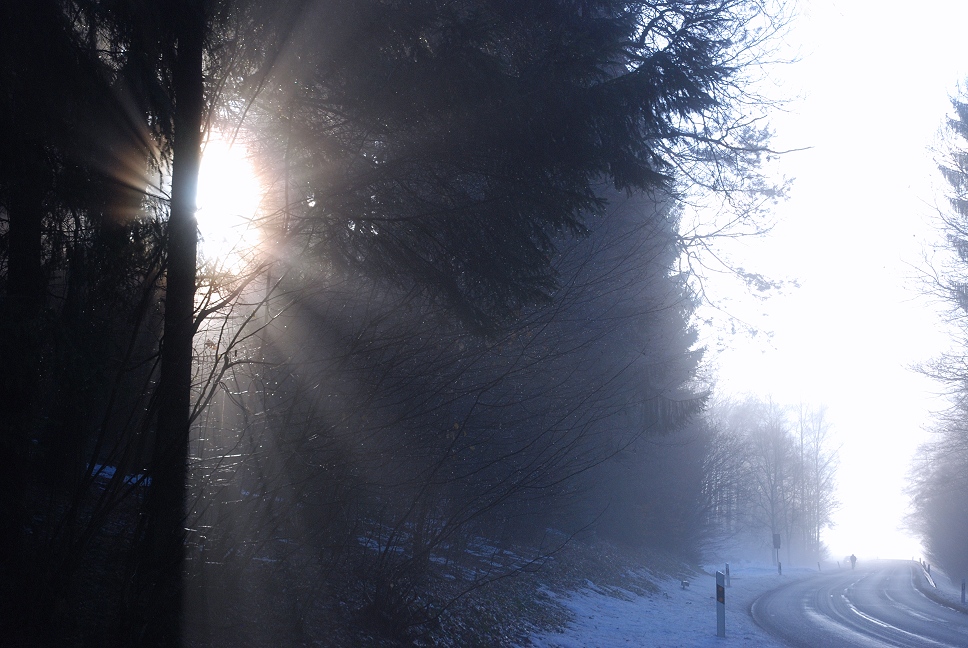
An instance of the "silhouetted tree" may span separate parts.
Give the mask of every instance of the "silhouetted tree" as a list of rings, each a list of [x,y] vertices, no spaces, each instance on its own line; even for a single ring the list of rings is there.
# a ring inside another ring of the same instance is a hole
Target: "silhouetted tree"
[[[201,556],[219,555],[243,583],[252,583],[254,556],[275,555],[277,539],[298,537],[315,558],[310,564],[293,550],[273,575],[298,610],[334,596],[355,601],[365,616],[401,637],[431,622],[447,602],[428,593],[434,565],[455,563],[468,543],[542,537],[549,525],[573,530],[587,526],[605,510],[624,513],[599,528],[606,535],[643,545],[674,520],[681,542],[697,542],[686,513],[702,480],[695,473],[700,461],[652,471],[664,462],[645,439],[675,429],[701,402],[690,386],[698,356],[688,324],[692,305],[682,277],[673,271],[678,256],[677,219],[669,199],[613,196],[611,210],[582,242],[568,243],[556,263],[564,284],[549,304],[532,309],[487,339],[467,334],[430,300],[362,278],[325,277],[326,290],[313,292],[317,279],[303,270],[283,280],[280,293],[301,297],[229,357],[261,359],[258,364],[238,364],[228,372],[199,436],[207,438],[191,455],[202,472],[192,489],[201,498],[191,519],[190,545],[200,569],[210,571],[209,615],[225,603],[221,576],[202,564]],[[522,567],[514,561],[458,580],[460,594]],[[324,574],[348,562],[354,564],[359,589],[324,581]],[[623,518],[647,509],[640,526]],[[309,591],[301,584],[308,579],[319,583]]]
[[[91,526],[81,519],[87,452],[107,426],[96,424],[110,399],[103,383],[112,384],[115,364],[125,356],[114,348],[131,338],[121,321],[132,312],[152,258],[152,230],[129,226],[143,199],[151,150],[144,119],[128,112],[118,98],[122,92],[114,70],[85,39],[80,21],[58,2],[6,3],[0,12],[0,72],[3,76],[0,127],[6,145],[0,155],[0,285],[4,286],[0,302],[0,363],[4,368],[0,384],[0,437],[4,477],[0,485],[3,525],[2,569],[4,618],[2,631],[13,633],[12,626],[47,626],[77,565],[79,548],[87,542]]]
[[[507,6],[482,3],[441,3],[429,1],[402,5],[372,2],[320,4],[292,37],[292,46],[277,63],[283,74],[267,82],[250,115],[276,135],[265,144],[294,171],[290,198],[303,207],[299,227],[311,235],[311,245],[335,261],[435,297],[473,328],[485,330],[531,304],[547,300],[557,284],[552,263],[558,233],[583,233],[587,216],[604,213],[606,201],[596,188],[603,180],[621,191],[668,186],[679,166],[694,158],[691,144],[712,143],[719,159],[707,147],[705,162],[711,166],[750,150],[744,143],[731,148],[726,114],[733,101],[729,57],[754,45],[745,29],[763,17],[756,5],[731,1],[581,4],[525,2]]]

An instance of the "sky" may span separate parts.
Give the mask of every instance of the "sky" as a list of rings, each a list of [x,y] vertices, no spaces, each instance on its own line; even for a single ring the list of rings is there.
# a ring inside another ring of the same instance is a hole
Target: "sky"
[[[733,306],[744,319],[772,336],[736,336],[715,357],[720,391],[774,396],[779,403],[825,403],[840,445],[839,510],[825,540],[833,556],[910,557],[918,555],[920,545],[900,528],[907,503],[904,487],[912,456],[929,435],[925,429],[941,403],[939,387],[911,369],[914,364],[930,360],[948,346],[936,308],[919,295],[917,276],[925,254],[939,240],[929,221],[942,199],[932,150],[958,84],[968,74],[968,49],[960,32],[968,22],[968,1],[923,0],[913,6],[867,0],[801,0],[801,8],[785,40],[799,60],[775,67],[769,95],[789,99],[784,111],[774,114],[775,150],[807,149],[782,156],[781,173],[795,179],[789,199],[776,207],[776,227],[767,237],[745,242],[738,252],[746,267],[776,278],[796,279],[800,286],[761,304],[742,299]]]

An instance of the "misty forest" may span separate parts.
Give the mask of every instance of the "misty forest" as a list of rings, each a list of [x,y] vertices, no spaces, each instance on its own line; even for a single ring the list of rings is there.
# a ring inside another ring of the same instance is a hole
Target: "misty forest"
[[[823,536],[837,508],[838,445],[825,406],[718,393],[715,372],[704,356],[703,309],[716,308],[708,277],[727,274],[760,299],[781,285],[721,253],[721,242],[765,233],[788,182],[774,173],[768,116],[777,105],[757,90],[790,16],[783,3],[758,0],[353,0],[31,0],[0,3],[0,606],[0,644],[14,646],[527,646],[526,629],[550,609],[542,578],[580,580],[608,563],[698,565],[744,555],[809,565],[827,557]],[[968,464],[965,356],[951,355],[926,368],[958,394],[913,483],[914,525],[938,564],[963,568]],[[947,175],[956,194],[945,225],[958,256],[933,288],[957,310],[967,308],[968,104],[956,102]],[[230,147],[254,169],[254,179],[230,178],[230,195],[257,194],[218,230],[205,218],[220,207],[200,199],[203,157],[217,146]]]

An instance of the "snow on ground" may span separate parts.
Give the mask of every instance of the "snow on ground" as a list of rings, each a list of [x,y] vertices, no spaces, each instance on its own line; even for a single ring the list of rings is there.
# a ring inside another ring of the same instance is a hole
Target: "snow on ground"
[[[785,569],[782,576],[777,574],[775,567],[745,567],[731,566],[731,586],[726,589],[726,638],[716,637],[717,626],[714,573],[689,575],[689,587],[684,589],[680,580],[671,579],[653,580],[660,591],[645,595],[638,595],[625,590],[603,590],[589,583],[588,587],[564,597],[556,596],[557,601],[572,613],[572,621],[561,633],[532,635],[531,642],[538,648],[614,648],[624,646],[648,646],[692,648],[740,646],[779,648],[783,646],[755,625],[748,611],[753,600],[760,594],[780,585],[817,572],[805,569]]]
[[[946,573],[935,567],[928,573],[922,566],[922,573],[924,577],[921,581],[921,590],[928,596],[938,602],[953,608],[968,612],[968,607],[961,603],[961,579],[949,577]]]

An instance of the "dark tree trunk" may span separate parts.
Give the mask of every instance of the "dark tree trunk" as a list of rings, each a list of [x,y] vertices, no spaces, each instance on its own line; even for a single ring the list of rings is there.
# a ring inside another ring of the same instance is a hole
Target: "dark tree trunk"
[[[45,287],[42,264],[42,244],[43,204],[44,188],[38,186],[37,177],[31,174],[17,180],[21,185],[11,188],[8,206],[9,227],[8,286],[8,294],[30,309],[36,309],[43,306]],[[36,169],[38,165],[30,165]]]
[[[177,58],[173,74],[175,104],[171,211],[168,224],[168,235],[164,335],[162,344],[156,439],[150,474],[151,482],[145,504],[145,532],[136,581],[139,617],[133,644],[145,646],[177,646],[183,643],[184,563],[184,530],[191,395],[197,236],[195,210],[204,106],[202,57],[206,20],[199,2],[182,2],[176,17]]]
[[[35,418],[45,336],[43,311],[46,291],[46,283],[42,264],[44,205],[51,173],[46,164],[40,143],[21,141],[11,143],[13,161],[5,204],[9,224],[6,299],[0,297],[0,610],[0,635],[17,632],[26,627],[36,610],[30,609],[36,594],[36,561],[30,550],[28,530],[31,523],[27,487],[30,440],[38,422]]]

